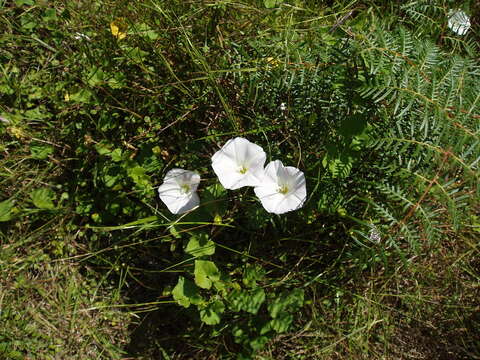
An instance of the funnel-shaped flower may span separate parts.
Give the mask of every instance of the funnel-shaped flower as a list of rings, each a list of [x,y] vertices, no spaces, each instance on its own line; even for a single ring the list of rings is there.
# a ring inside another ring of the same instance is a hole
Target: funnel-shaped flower
[[[159,195],[161,200],[173,214],[180,214],[188,211],[195,207],[199,204],[199,198],[196,192],[196,190],[200,181],[200,176],[194,172],[178,168],[174,168],[166,173],[163,184],[158,189]]]
[[[305,202],[306,196],[306,182],[303,172],[294,167],[284,166],[281,161],[277,160],[271,162],[266,166],[264,179],[260,185],[254,188],[254,192],[260,200],[266,211],[277,214],[281,214],[301,208]]]
[[[263,167],[266,160],[266,155],[261,147],[241,137],[237,137],[228,141],[223,147],[212,156],[212,167],[224,188],[234,190],[246,186],[256,186],[260,184],[262,180],[264,171]]]
[[[470,20],[468,16],[464,11],[460,10],[451,10],[449,13],[448,23],[448,27],[456,34],[461,36],[466,34],[469,29],[471,25]]]

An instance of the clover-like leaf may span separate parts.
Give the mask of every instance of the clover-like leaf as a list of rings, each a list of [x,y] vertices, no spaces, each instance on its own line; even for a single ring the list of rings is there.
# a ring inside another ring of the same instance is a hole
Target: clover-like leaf
[[[186,308],[188,308],[192,303],[197,305],[202,303],[203,299],[199,294],[197,286],[190,280],[180,276],[177,284],[172,291],[173,299],[180,305]]]
[[[205,308],[200,310],[200,317],[201,321],[208,325],[215,325],[220,323],[221,318],[221,314],[225,311],[225,307],[222,301],[217,300],[215,302],[208,304]]]
[[[203,234],[194,235],[191,237],[185,249],[185,252],[195,257],[199,257],[207,255],[211,255],[215,253],[215,243],[209,239],[207,234],[201,233]]]
[[[216,265],[212,261],[200,260],[195,260],[195,267],[194,271],[195,279],[195,283],[200,287],[206,289],[211,289],[212,283],[220,280],[220,273]]]

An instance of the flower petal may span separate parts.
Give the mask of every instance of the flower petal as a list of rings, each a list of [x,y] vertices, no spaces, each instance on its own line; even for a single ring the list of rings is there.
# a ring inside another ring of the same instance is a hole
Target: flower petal
[[[164,179],[164,183],[175,183],[180,185],[178,186],[185,185],[189,185],[193,191],[197,191],[196,190],[200,181],[200,176],[198,173],[191,171],[178,168],[175,168],[168,171]]]
[[[180,214],[188,211],[199,205],[200,200],[196,192],[196,190],[200,181],[200,176],[194,172],[182,169],[175,168],[167,172],[164,179],[164,183],[158,188],[159,196],[161,200],[173,214]],[[185,190],[185,185],[187,186],[187,190]]]
[[[223,147],[212,156],[212,167],[222,185],[227,189],[235,190],[244,186],[255,186],[261,183],[263,176],[263,166],[267,156],[261,147],[241,137],[237,137],[228,141]],[[241,169],[246,169],[242,173]]]
[[[294,167],[284,167],[280,160],[276,160],[269,163],[265,169],[265,178],[261,185],[257,186],[254,190],[266,211],[277,214],[281,214],[301,208],[306,200],[306,184],[303,172]],[[283,193],[278,190],[282,188],[287,188],[287,192]]]

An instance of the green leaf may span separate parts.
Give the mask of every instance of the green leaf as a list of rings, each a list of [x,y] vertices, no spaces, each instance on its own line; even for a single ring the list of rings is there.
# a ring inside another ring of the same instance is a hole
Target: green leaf
[[[234,290],[230,293],[228,297],[230,304],[231,309],[237,312],[242,310],[254,314],[256,314],[261,306],[265,300],[265,293],[262,288],[258,287],[253,290]]]
[[[227,193],[225,189],[221,184],[217,183],[204,188],[205,189],[202,195],[202,202],[204,208],[212,218],[220,217],[220,221],[225,214],[227,210]]]
[[[37,208],[44,209],[48,209],[50,210],[55,208],[53,201],[56,197],[54,192],[51,189],[47,188],[39,188],[41,189],[37,189],[32,192],[31,197],[33,203]]]
[[[208,325],[215,325],[220,323],[221,317],[220,315],[225,311],[225,308],[224,303],[218,300],[214,302],[209,304],[208,304],[206,308],[200,310],[200,317],[201,321]]]
[[[328,168],[334,178],[344,178],[349,175],[353,165],[354,159],[348,152],[344,152],[346,153],[339,154],[335,157],[328,153],[325,155],[322,161],[322,165],[327,168]]]
[[[247,265],[244,271],[244,275],[242,281],[244,285],[250,288],[253,288],[257,286],[257,281],[262,279],[263,278],[265,274],[265,270],[260,266],[256,265]]]
[[[116,162],[120,162],[122,159],[122,150],[119,148],[115,148],[110,155],[113,161]]]
[[[251,348],[255,351],[257,351],[261,350],[270,339],[268,336],[258,336],[249,341],[249,344]]]
[[[12,216],[13,202],[9,199],[1,202],[0,203],[0,222],[5,222],[11,220]]]
[[[215,253],[215,243],[209,239],[207,234],[201,233],[203,234],[194,235],[191,237],[186,247],[185,252],[195,257],[199,257],[207,255],[211,255]]]
[[[47,158],[47,156],[52,154],[54,150],[53,146],[41,144],[31,144],[30,147],[31,154],[34,159],[42,160]]]
[[[187,308],[192,304],[201,304],[203,300],[199,294],[197,286],[190,280],[184,278],[184,277],[180,276],[178,280],[177,284],[172,291],[173,299],[180,305]]]
[[[138,187],[145,189],[147,189],[151,187],[150,177],[147,175],[145,169],[140,166],[136,165],[132,166],[128,166],[126,170],[128,175],[134,182]]]
[[[212,261],[200,260],[195,260],[195,267],[194,271],[195,279],[195,283],[200,287],[206,289],[211,289],[212,283],[220,280],[220,273],[216,265]]]
[[[54,21],[58,18],[56,16],[56,12],[55,8],[49,8],[45,10],[43,18],[44,21]]]
[[[270,324],[271,324],[272,329],[276,331],[278,333],[282,333],[288,331],[293,320],[293,315],[288,313],[284,313],[279,316],[271,320]]]
[[[107,187],[112,187],[121,181],[124,175],[124,174],[121,168],[117,166],[104,166],[102,170],[102,180]]]
[[[111,145],[103,141],[96,144],[95,143],[95,148],[100,155],[110,155],[112,151],[111,149]]]
[[[19,6],[26,5],[30,5],[30,6],[34,5],[34,0],[15,0],[16,5]]]
[[[87,89],[82,89],[77,92],[69,95],[69,97],[70,101],[74,102],[83,103],[89,103],[92,96],[93,96],[91,92]]]
[[[299,310],[303,306],[304,298],[304,289],[295,289],[288,293],[284,292],[275,298],[268,306],[268,310],[273,319],[280,315],[284,314],[288,312],[294,312]]]
[[[274,8],[277,4],[277,0],[264,0],[264,6],[267,8]]]
[[[367,117],[363,114],[355,114],[348,117],[343,120],[339,129],[340,134],[347,136],[359,135],[364,131],[367,125]]]

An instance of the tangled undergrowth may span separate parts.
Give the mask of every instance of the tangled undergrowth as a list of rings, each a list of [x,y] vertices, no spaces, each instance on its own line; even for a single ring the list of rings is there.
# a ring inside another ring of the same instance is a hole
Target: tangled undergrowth
[[[406,2],[265,0],[226,1],[69,1],[18,0],[0,3],[0,69],[0,246],[0,357],[8,359],[104,358],[167,359],[385,359],[480,359],[479,254],[480,75],[478,62],[479,6],[473,1],[410,1]],[[306,199],[282,215],[273,214],[248,186],[231,191],[212,165],[212,157],[227,141],[240,136],[264,148],[267,163],[277,159],[305,174]],[[158,187],[173,168],[195,170],[201,177],[198,187],[199,205],[173,215],[158,197]]]

